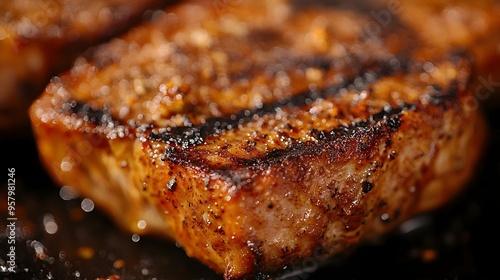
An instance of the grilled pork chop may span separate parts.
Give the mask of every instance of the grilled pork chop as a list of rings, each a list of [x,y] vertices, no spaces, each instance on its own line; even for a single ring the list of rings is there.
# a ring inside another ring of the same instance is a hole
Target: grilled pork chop
[[[48,1],[32,0],[18,0],[14,1],[0,1],[0,68],[0,131],[9,134],[20,132],[29,127],[27,110],[32,101],[42,92],[52,76],[70,67],[77,55],[89,47],[124,31],[139,21],[142,15],[146,10],[160,5],[161,0],[142,0],[138,1],[110,0],[91,1],[81,0],[52,0]]]
[[[416,40],[415,30],[394,19],[380,34],[366,33],[365,26],[370,23],[370,15],[336,7],[295,5],[283,0],[236,2],[219,7],[208,2],[187,1],[155,16],[153,21],[99,47],[91,57],[79,57],[71,71],[52,79],[42,96],[30,107],[30,115],[42,162],[58,184],[72,186],[84,196],[89,197],[118,224],[131,231],[142,234],[156,234],[175,241],[190,255],[230,279],[262,279],[280,272],[285,267],[312,259],[319,260],[346,254],[364,242],[380,237],[411,217],[444,205],[458,195],[471,177],[483,146],[485,128],[479,111],[468,105],[473,93],[469,87],[473,68],[472,60],[465,52],[434,53],[425,41]]]

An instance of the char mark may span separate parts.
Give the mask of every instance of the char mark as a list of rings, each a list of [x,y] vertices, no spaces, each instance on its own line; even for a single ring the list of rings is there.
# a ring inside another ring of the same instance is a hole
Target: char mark
[[[415,110],[416,106],[412,104],[405,104],[400,107],[387,107],[378,113],[374,114],[366,120],[350,124],[349,126],[344,126],[327,131],[314,130],[309,133],[320,142],[319,144],[309,143],[299,143],[290,146],[283,150],[275,150],[268,153],[262,158],[246,158],[237,163],[238,166],[263,166],[275,164],[283,160],[287,157],[293,157],[302,158],[305,154],[312,155],[323,152],[324,142],[333,143],[350,139],[358,140],[367,137],[373,137],[380,141],[379,136],[384,134],[389,135],[398,130],[401,124],[401,116],[404,111]],[[366,150],[362,148],[362,143],[359,149]],[[340,145],[345,147],[349,145]],[[376,143],[370,141],[371,144]]]
[[[437,85],[431,85],[429,88],[429,96],[431,104],[436,105],[438,105],[450,100],[456,99],[460,91],[459,84],[457,80],[453,80],[450,84],[447,89],[443,89],[441,86]]]
[[[381,141],[386,142],[390,139],[392,134],[400,128],[401,122],[401,117],[404,111],[415,110],[416,106],[412,104],[406,104],[400,107],[387,108],[365,120],[360,122],[354,123],[348,126],[334,129],[330,131],[318,131],[312,132],[319,141],[317,142],[298,142],[282,150],[274,150],[259,157],[250,157],[234,158],[232,164],[224,166],[218,169],[219,174],[240,188],[249,189],[253,187],[248,176],[253,176],[267,169],[272,166],[280,166],[284,161],[299,164],[306,162],[311,162],[305,158],[317,158],[318,156],[328,154],[333,155],[332,160],[340,160],[352,157],[362,158],[367,159],[373,152],[373,147],[378,146]],[[186,158],[181,158],[177,156],[166,156],[173,160],[186,161]],[[363,186],[367,193],[374,186]]]
[[[198,125],[193,125],[173,127],[166,128],[160,132],[154,131],[148,135],[149,140],[159,141],[184,148],[204,144],[206,137],[220,135],[239,126],[266,115],[273,114],[285,108],[290,109],[301,107],[312,103],[319,98],[325,99],[336,95],[344,89],[361,91],[367,89],[368,85],[385,76],[392,75],[399,71],[408,72],[408,58],[388,58],[382,61],[377,61],[363,68],[357,76],[346,79],[339,84],[322,89],[316,90],[308,90],[297,95],[267,103],[260,107],[255,109],[247,109],[231,115],[223,117],[212,118]],[[399,61],[397,65],[392,62],[395,59]]]
[[[368,12],[376,10],[380,8],[374,1],[370,1],[356,0],[351,1],[335,0],[321,0],[317,1],[301,0],[293,0],[291,3],[295,9],[299,10],[312,7],[310,6],[316,6],[322,8],[332,8],[348,10],[353,10],[359,12]]]
[[[108,109],[105,107],[101,109],[96,109],[92,107],[87,103],[85,103],[75,100],[69,100],[64,103],[62,109],[63,107],[63,112],[75,114],[86,122],[88,122],[97,125],[107,125],[114,122],[110,113]]]

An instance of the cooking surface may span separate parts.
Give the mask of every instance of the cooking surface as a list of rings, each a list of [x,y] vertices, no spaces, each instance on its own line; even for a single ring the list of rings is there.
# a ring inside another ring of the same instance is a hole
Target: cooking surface
[[[2,177],[0,219],[0,275],[8,279],[93,279],[101,277],[119,276],[123,279],[222,279],[200,263],[186,256],[183,250],[168,241],[151,236],[138,236],[121,230],[85,197],[76,197],[69,192],[61,191],[49,178],[39,163],[32,139],[22,139],[2,142]],[[371,279],[379,277],[395,277],[407,279],[486,279],[497,275],[495,254],[500,248],[500,242],[492,228],[499,215],[500,148],[497,144],[500,140],[500,128],[496,112],[491,110],[489,118],[492,129],[489,148],[475,180],[464,194],[451,204],[437,212],[419,217],[405,224],[402,229],[405,233],[396,233],[377,243],[363,246],[348,258],[319,265],[319,260],[310,258],[300,266],[289,268],[284,275],[298,279],[323,279],[327,274],[329,279]],[[8,168],[15,168],[16,189],[15,196],[16,239],[15,248],[17,268],[14,273],[7,271],[9,256],[7,202],[7,191]]]

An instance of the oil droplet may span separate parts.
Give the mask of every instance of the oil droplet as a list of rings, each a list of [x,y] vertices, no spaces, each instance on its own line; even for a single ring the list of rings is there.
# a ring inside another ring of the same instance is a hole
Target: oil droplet
[[[67,172],[71,170],[73,166],[72,167],[71,159],[69,157],[65,157],[61,162],[60,167],[61,170],[65,172]]]
[[[81,205],[82,210],[86,212],[91,212],[94,208],[94,203],[91,199],[87,198],[86,198],[82,200]]]
[[[132,237],[132,241],[134,242],[138,242],[140,239],[140,235],[138,234],[133,234]]]
[[[145,229],[147,225],[146,221],[142,220],[139,220],[137,224],[138,229],[142,229],[141,230]]]
[[[21,230],[21,238],[24,239],[30,239],[32,235],[33,235],[32,230],[31,228],[27,226],[23,226]]]
[[[385,214],[382,214],[380,218],[381,218],[382,221],[387,222],[389,221],[390,217],[391,216],[387,213],[383,213]]]
[[[119,269],[124,267],[125,265],[125,261],[121,259],[117,259],[119,260],[114,261],[113,266],[115,269]]]
[[[49,234],[54,234],[58,231],[58,227],[57,223],[56,223],[53,215],[49,214],[45,214],[43,218],[43,222],[45,231]]]
[[[425,62],[423,66],[424,71],[428,73],[432,72],[434,69],[434,65],[430,62]]]
[[[149,274],[149,270],[147,268],[143,268],[141,271],[142,275],[147,276]]]
[[[66,258],[66,252],[64,251],[60,251],[58,257],[59,255],[59,260],[62,261],[64,261]]]
[[[44,260],[48,257],[47,256],[45,253],[46,249],[44,245],[40,242],[35,240],[30,243],[30,245],[35,251],[36,257],[39,259]]]
[[[68,186],[64,186],[60,189],[59,193],[60,197],[64,200],[66,201],[74,199],[78,197],[78,194],[72,187]]]

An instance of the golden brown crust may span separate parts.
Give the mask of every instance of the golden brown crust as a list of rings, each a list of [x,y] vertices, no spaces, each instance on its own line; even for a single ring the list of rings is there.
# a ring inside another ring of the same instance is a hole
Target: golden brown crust
[[[496,94],[500,85],[500,40],[500,16],[500,1],[493,0],[468,1],[464,0],[438,1],[411,1],[398,1],[399,5],[396,13],[402,21],[416,31],[418,39],[433,47],[434,52],[446,52],[452,49],[460,49],[467,50],[474,59],[474,73],[471,87],[474,91],[475,102],[479,104],[484,108],[495,111],[500,103],[500,95]],[[394,2],[390,0],[385,2]]]
[[[187,2],[168,10],[153,23],[141,27],[99,48],[91,60],[80,58],[70,72],[53,80],[44,93],[29,110],[41,157],[48,170],[59,184],[70,185],[93,200],[123,227],[138,233],[154,233],[174,240],[190,254],[229,279],[253,279],[280,271],[283,267],[314,258],[318,260],[348,252],[360,244],[390,231],[409,218],[447,203],[461,191],[472,173],[482,148],[485,130],[480,113],[468,104],[473,93],[469,88],[473,65],[465,53],[449,53],[433,57],[426,43],[409,40],[412,31],[395,21],[389,31],[374,36],[362,33],[369,16],[350,11],[314,7],[297,9],[284,0],[243,2],[238,9],[222,11],[205,2]]]

